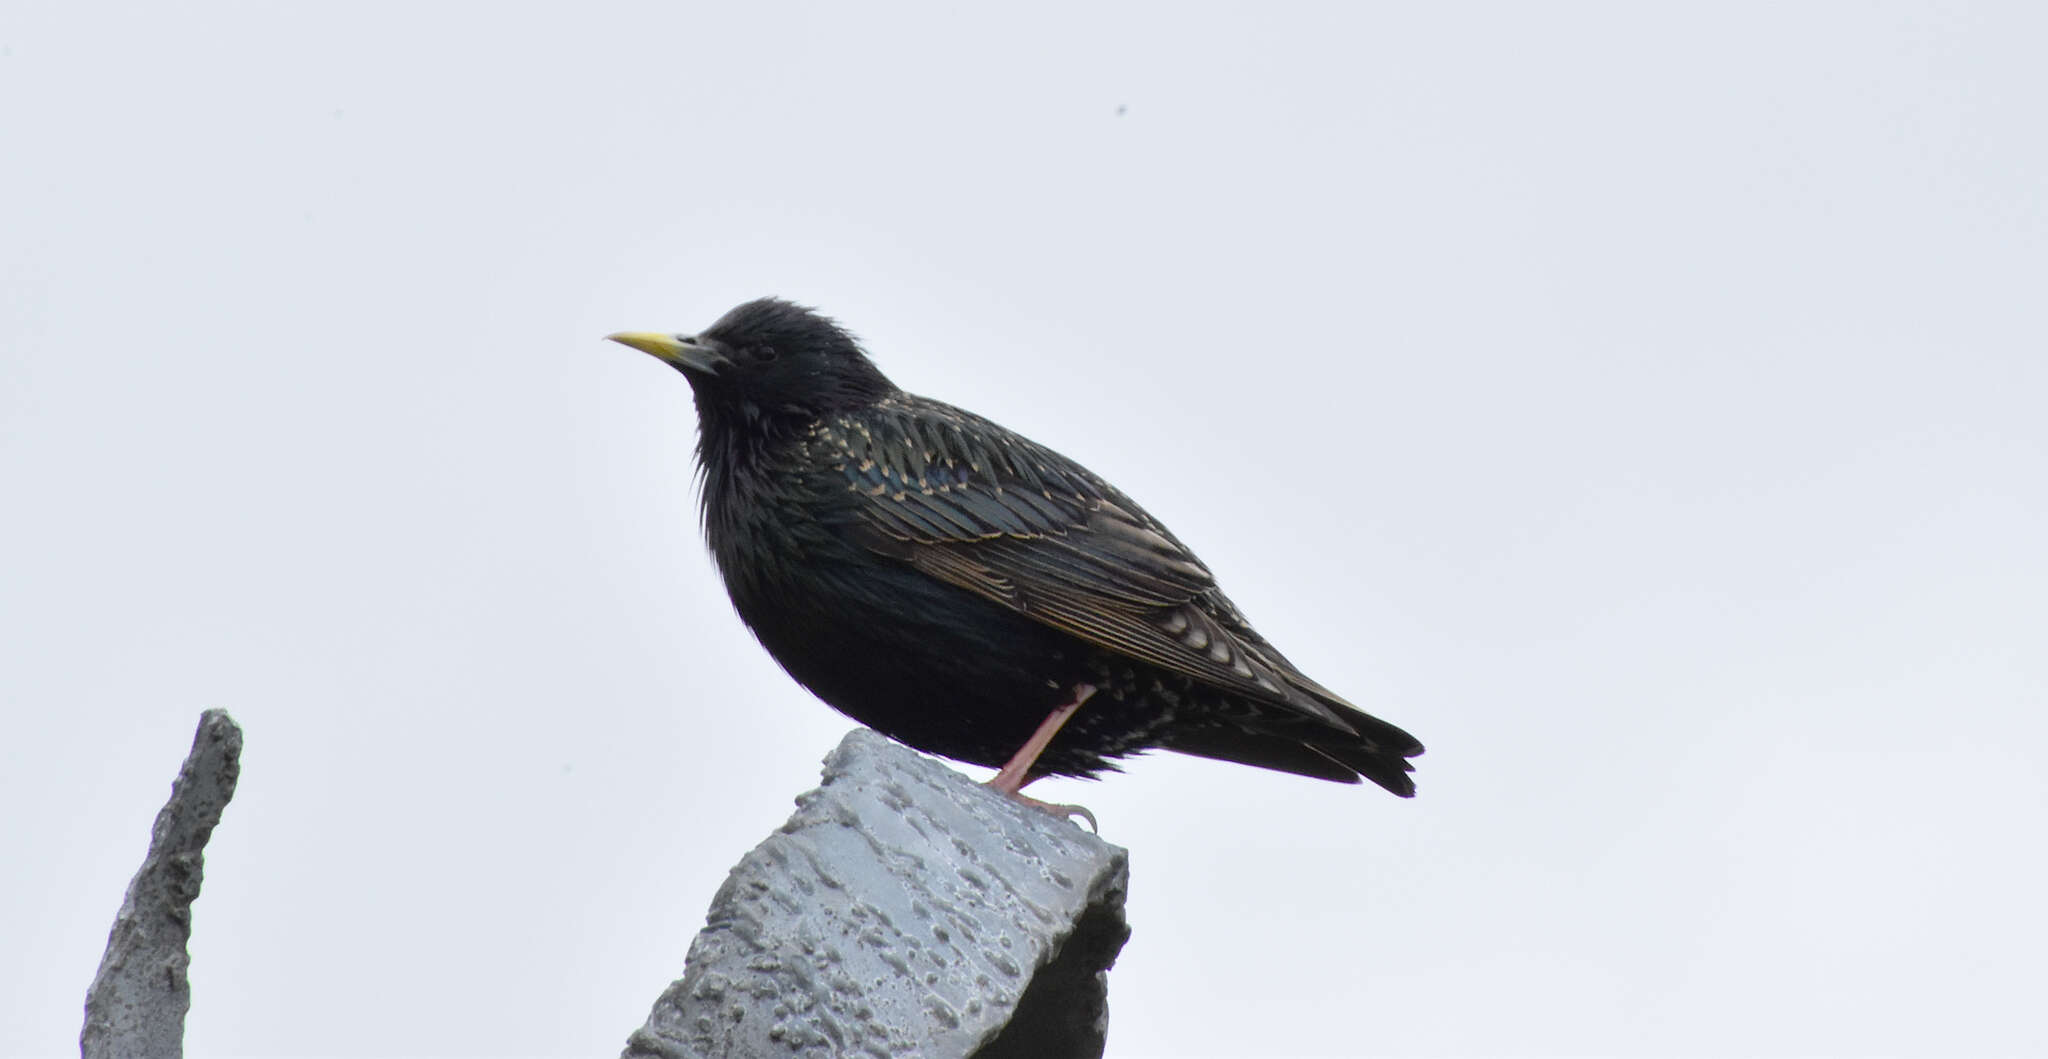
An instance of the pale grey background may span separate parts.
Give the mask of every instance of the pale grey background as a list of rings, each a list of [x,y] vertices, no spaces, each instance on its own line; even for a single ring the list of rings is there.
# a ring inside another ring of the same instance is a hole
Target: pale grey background
[[[0,835],[0,1054],[64,1054],[112,914],[202,707],[228,708],[249,732],[243,785],[210,852],[194,962],[193,1054],[611,1054],[672,975],[726,866],[782,818],[846,723],[783,677],[732,616],[696,535],[687,385],[654,361],[598,339],[614,329],[694,330],[743,298],[780,292],[839,314],[902,384],[979,410],[1082,459],[1138,497],[1200,551],[1258,626],[1311,674],[1423,737],[1419,800],[1162,756],[1100,784],[1052,786],[1134,851],[1133,942],[1113,978],[1113,1055],[2042,1054],[2044,1028],[2048,390],[2048,16],[2040,5],[928,6],[4,3],[0,11]]]

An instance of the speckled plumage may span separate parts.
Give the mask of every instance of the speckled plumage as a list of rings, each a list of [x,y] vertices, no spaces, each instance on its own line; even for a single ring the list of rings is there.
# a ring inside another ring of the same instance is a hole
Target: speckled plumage
[[[1051,742],[1032,774],[1093,775],[1133,752],[1161,748],[1345,782],[1364,777],[1402,796],[1413,795],[1408,759],[1423,749],[1408,733],[1358,710],[1296,669],[1248,625],[1198,559],[1136,503],[1077,463],[976,415],[896,389],[833,321],[785,301],[765,299],[739,306],[699,336],[653,336],[680,352],[657,352],[690,379],[699,413],[705,532],[740,617],[793,677],[848,716],[916,748],[976,764],[1000,766],[1079,683],[1098,689]]]

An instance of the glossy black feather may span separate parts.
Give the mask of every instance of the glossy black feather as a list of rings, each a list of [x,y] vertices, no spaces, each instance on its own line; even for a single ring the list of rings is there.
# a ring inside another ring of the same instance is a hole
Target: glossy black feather
[[[848,334],[828,319],[785,301],[766,299],[738,307],[697,339],[728,360],[715,371],[683,369],[697,395],[706,533],[737,610],[774,657],[798,680],[848,715],[919,749],[991,767],[1002,763],[1078,682],[1100,689],[1053,741],[1037,767],[1040,774],[1090,775],[1113,767],[1112,759],[1156,747],[1350,783],[1362,777],[1404,796],[1414,793],[1407,759],[1423,749],[1408,733],[1362,712],[1302,673],[1251,628],[1197,557],[1137,504],[1076,462],[971,413],[898,390],[876,369]]]

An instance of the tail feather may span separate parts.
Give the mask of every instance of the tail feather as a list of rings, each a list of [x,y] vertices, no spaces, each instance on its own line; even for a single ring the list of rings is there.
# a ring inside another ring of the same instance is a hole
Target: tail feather
[[[1398,796],[1406,798],[1415,796],[1416,787],[1410,775],[1415,767],[1402,756],[1371,747],[1310,744],[1309,749],[1349,769]]]
[[[1348,706],[1335,706],[1340,718],[1358,733],[1354,735],[1319,726],[1309,730],[1298,724],[1253,728],[1232,724],[1183,728],[1172,733],[1165,747],[1177,752],[1240,763],[1337,782],[1358,783],[1362,777],[1399,796],[1413,798],[1416,788],[1410,776],[1414,766],[1406,759],[1423,753],[1423,747],[1414,737],[1398,727]]]
[[[1313,739],[1311,744],[1316,751],[1356,771],[1367,779],[1402,797],[1414,797],[1416,787],[1410,775],[1415,767],[1406,759],[1421,755],[1425,748],[1415,737],[1399,727],[1347,705],[1334,707],[1340,718],[1358,733],[1355,739]]]
[[[1166,749],[1195,756],[1238,763],[1342,783],[1359,783],[1358,771],[1293,738],[1251,732],[1233,727],[1215,726],[1175,731],[1164,745]]]

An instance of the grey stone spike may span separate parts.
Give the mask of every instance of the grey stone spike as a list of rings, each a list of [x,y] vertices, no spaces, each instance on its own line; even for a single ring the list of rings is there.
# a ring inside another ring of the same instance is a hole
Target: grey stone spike
[[[802,796],[791,819],[740,861],[713,900],[705,927],[690,947],[682,978],[669,986],[623,1052],[628,1059],[873,1057],[877,1059],[977,1059],[1098,1057],[1107,1031],[1107,971],[1130,933],[1123,916],[1128,853],[1063,819],[993,792],[940,763],[862,729],[851,734],[826,758],[823,786]]]
[[[155,820],[146,857],[130,883],[87,998],[86,1016],[80,1040],[82,1059],[175,1059],[182,1054],[183,1023],[190,1006],[188,945],[192,931],[191,906],[200,893],[204,864],[203,851],[236,787],[244,735],[224,710],[203,712],[192,747],[174,783],[171,796]]]

